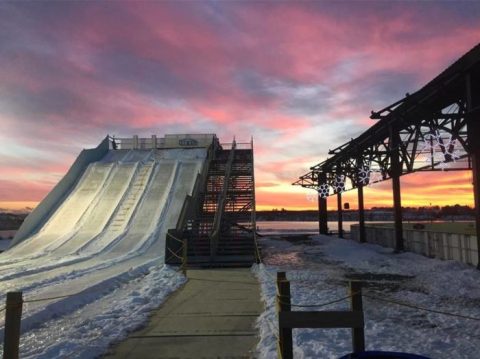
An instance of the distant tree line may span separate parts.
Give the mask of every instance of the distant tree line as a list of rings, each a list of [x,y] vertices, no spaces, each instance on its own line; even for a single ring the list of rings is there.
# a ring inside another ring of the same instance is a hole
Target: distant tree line
[[[404,220],[440,220],[463,219],[467,220],[474,219],[474,209],[468,206],[456,204],[442,207],[438,206],[412,207],[402,207],[403,216]],[[257,220],[262,221],[314,221],[318,220],[318,210],[288,210],[284,208],[279,209],[275,208],[268,211],[257,211]],[[365,211],[365,216],[367,221],[388,221],[393,220],[393,207],[373,207]],[[343,219],[354,221],[358,220],[358,210],[343,210]],[[337,220],[337,210],[328,211],[328,220]]]
[[[474,219],[474,209],[468,206],[456,204],[444,206],[402,207],[404,220],[447,220],[460,219],[467,220]],[[290,210],[283,208],[279,209],[275,208],[268,211],[257,211],[257,220],[262,221],[318,221],[318,210]],[[15,230],[20,227],[27,214],[23,213],[20,214],[0,212],[0,230]],[[365,211],[365,216],[367,221],[388,221],[393,220],[393,208],[389,207],[373,207]],[[343,210],[343,219],[347,221],[354,221],[358,220],[358,214],[357,210]],[[337,220],[337,211],[328,211],[328,220]]]
[[[2,213],[0,211],[0,230],[15,230],[19,228],[25,218],[27,214]]]

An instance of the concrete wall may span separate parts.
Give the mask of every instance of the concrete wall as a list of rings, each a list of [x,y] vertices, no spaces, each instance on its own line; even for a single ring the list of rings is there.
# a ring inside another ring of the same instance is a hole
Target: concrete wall
[[[406,250],[433,258],[449,260],[456,260],[471,265],[476,266],[478,262],[477,250],[478,252],[476,236],[470,235],[419,230],[409,230],[403,230],[404,245]],[[367,242],[377,244],[386,247],[394,248],[394,229],[366,225],[365,228]],[[351,225],[351,239],[359,241],[359,225]]]
[[[67,173],[52,190],[41,202],[27,217],[17,232],[12,242],[12,247],[39,230],[49,217],[58,207],[71,190],[81,176],[87,166],[91,163],[99,160],[105,156],[109,149],[109,141],[106,137],[97,147],[93,149],[83,150],[78,157]]]

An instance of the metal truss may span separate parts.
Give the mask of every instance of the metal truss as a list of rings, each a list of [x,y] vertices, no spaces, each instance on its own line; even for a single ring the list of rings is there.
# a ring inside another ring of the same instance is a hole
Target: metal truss
[[[414,94],[407,94],[404,98],[377,112],[372,111],[370,118],[379,121],[358,137],[328,152],[332,157],[310,168],[311,171],[302,176],[293,184],[318,190],[321,197],[387,180],[393,177],[420,171],[455,171],[472,169],[467,132],[467,125],[469,114],[473,113],[468,103],[468,91],[464,81],[468,74],[472,74],[473,78],[478,78],[480,71],[480,45],[478,45],[429,83]],[[339,186],[339,179],[343,179],[345,186]]]

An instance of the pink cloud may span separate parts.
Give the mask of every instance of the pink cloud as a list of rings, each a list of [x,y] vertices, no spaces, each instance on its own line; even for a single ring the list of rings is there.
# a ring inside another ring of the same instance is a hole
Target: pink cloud
[[[41,183],[41,182],[29,180],[14,181],[0,180],[0,198],[4,201],[38,201],[42,200],[49,191],[53,188],[53,184]]]
[[[27,4],[3,18],[6,36],[0,57],[0,113],[2,133],[16,143],[41,152],[15,164],[0,161],[1,170],[31,178],[44,178],[45,173],[64,173],[84,144],[94,147],[107,132],[129,135],[154,131],[159,135],[170,129],[216,131],[227,142],[236,134],[238,140],[255,139],[258,183],[269,183],[273,173],[280,184],[290,183],[327,154],[302,153],[301,145],[279,150],[281,144],[302,132],[321,137],[326,121],[339,124],[340,133],[350,134],[352,124],[365,129],[374,123],[368,119],[370,109],[377,109],[395,101],[407,91],[414,91],[437,74],[478,41],[480,25],[464,20],[465,11],[456,13],[443,4],[396,3],[390,6],[374,3],[365,5],[312,3],[225,3],[125,2],[118,5],[107,3],[90,3],[40,8]],[[333,148],[339,145],[338,138],[322,138],[322,146]],[[301,198],[285,194],[289,206],[295,206],[294,199],[307,206]],[[382,196],[390,196],[387,189],[378,192],[373,198],[380,203]],[[405,188],[413,191],[419,182],[405,180]],[[304,95],[309,88],[321,88],[317,95]],[[42,187],[32,186],[32,197],[37,197]],[[268,193],[260,194],[260,203],[268,203]],[[45,154],[49,154],[54,160],[45,162]],[[18,189],[30,182],[22,179]],[[11,181],[3,186],[17,188]]]

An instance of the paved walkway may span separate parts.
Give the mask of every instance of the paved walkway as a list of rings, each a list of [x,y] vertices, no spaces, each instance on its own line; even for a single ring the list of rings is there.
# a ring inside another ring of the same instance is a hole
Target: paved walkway
[[[260,288],[258,282],[249,269],[214,269],[188,270],[188,281],[185,286],[172,295],[161,307],[154,312],[146,328],[131,335],[125,341],[114,347],[106,357],[115,358],[249,358],[258,341],[257,332],[254,327],[255,321],[258,316],[263,310],[263,305],[260,300]]]

